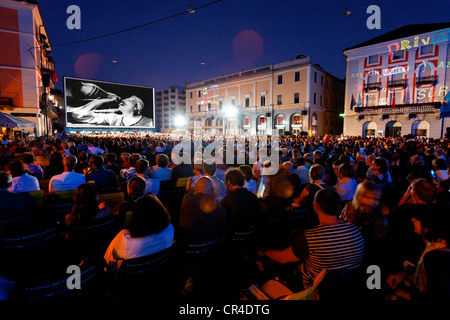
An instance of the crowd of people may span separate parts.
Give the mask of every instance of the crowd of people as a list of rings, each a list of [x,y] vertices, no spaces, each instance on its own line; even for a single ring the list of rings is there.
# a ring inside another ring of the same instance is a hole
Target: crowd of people
[[[187,273],[181,257],[174,269],[184,275],[179,293],[183,295],[196,295],[214,282],[230,287],[230,297],[239,298],[248,286],[256,283],[262,287],[267,280],[275,279],[293,293],[310,288],[321,271],[365,270],[369,266],[379,266],[381,270],[381,286],[375,290],[366,289],[358,297],[388,299],[421,300],[433,298],[450,299],[450,251],[448,247],[450,232],[450,141],[443,139],[421,139],[410,136],[399,138],[375,138],[328,136],[324,138],[288,136],[278,137],[279,148],[275,148],[270,138],[264,144],[270,155],[277,151],[278,164],[250,153],[251,139],[240,137],[216,151],[214,159],[203,159],[202,153],[215,137],[204,137],[198,149],[194,149],[194,135],[190,136],[192,143],[188,150],[173,151],[183,137],[170,134],[147,133],[131,135],[60,135],[56,137],[9,141],[4,137],[0,149],[0,225],[3,235],[25,232],[27,223],[9,227],[8,222],[26,213],[32,213],[31,223],[42,222],[46,207],[36,203],[33,193],[42,192],[46,200],[61,192],[70,192],[71,210],[63,217],[61,229],[67,231],[73,226],[90,224],[108,217],[114,219],[114,232],[103,239],[106,244],[98,254],[104,260],[106,273],[116,276],[125,260],[151,255],[176,246],[181,252],[191,245],[216,243],[213,257],[193,274]],[[0,287],[4,298],[20,285],[20,277],[5,273],[0,275]],[[101,195],[123,193],[123,201],[114,207],[100,201]],[[174,157],[181,157],[187,153],[190,163],[178,163]],[[267,169],[275,165],[275,174]]]

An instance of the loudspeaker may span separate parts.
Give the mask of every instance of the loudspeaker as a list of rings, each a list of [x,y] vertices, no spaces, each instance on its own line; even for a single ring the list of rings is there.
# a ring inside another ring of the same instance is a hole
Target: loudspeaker
[[[268,112],[267,114],[266,112],[266,117],[270,117],[271,115],[272,114]]]
[[[302,110],[301,113],[303,115],[307,115],[307,110]]]

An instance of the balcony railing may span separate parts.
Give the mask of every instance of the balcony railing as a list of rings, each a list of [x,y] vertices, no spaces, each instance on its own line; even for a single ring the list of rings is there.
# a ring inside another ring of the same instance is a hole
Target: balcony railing
[[[406,81],[405,79],[401,79],[399,80],[394,80],[390,82],[388,86],[389,88],[404,87],[406,86]]]
[[[374,83],[367,83],[364,88],[364,89],[367,93],[367,91],[379,90],[381,87],[381,82],[376,82]]]
[[[361,115],[366,115],[373,114],[377,115],[386,114],[405,114],[428,113],[434,113],[440,111],[440,101],[435,103],[424,103],[410,104],[396,105],[393,109],[392,106],[358,107],[355,108],[355,112],[359,113]]]
[[[428,76],[420,77],[416,80],[416,85],[433,84],[436,80],[436,78],[433,74],[432,76]]]

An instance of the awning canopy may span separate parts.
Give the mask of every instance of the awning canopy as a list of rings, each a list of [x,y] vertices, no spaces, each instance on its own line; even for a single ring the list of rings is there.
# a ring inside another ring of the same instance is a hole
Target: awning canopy
[[[9,128],[20,128],[18,129],[25,128],[35,128],[37,124],[33,122],[19,117],[13,116],[9,114],[1,112],[0,113],[0,127]]]

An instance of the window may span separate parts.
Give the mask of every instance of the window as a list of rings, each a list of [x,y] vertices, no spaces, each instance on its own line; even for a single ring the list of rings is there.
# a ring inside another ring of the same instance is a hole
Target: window
[[[282,75],[278,75],[278,77],[277,84],[280,85],[283,83],[283,76]]]
[[[323,86],[323,75],[321,75],[321,86]]]
[[[194,98],[193,97],[192,90],[190,93],[190,99]]]
[[[282,105],[282,95],[277,95],[277,105]]]
[[[175,101],[171,101],[170,103],[171,105],[175,105]]]
[[[405,50],[401,50],[397,51],[397,52],[393,54],[392,59],[393,60],[399,60],[404,59],[405,55]]]
[[[420,49],[420,55],[425,55],[434,53],[433,52],[433,45],[431,44],[429,45],[421,46]]]
[[[295,92],[297,93],[294,93],[294,104],[298,104],[300,101],[300,96],[299,92]]]
[[[190,113],[194,112],[193,111],[193,106],[190,106]]]
[[[210,101],[208,104],[207,110],[210,111],[212,110],[212,107]]]
[[[201,97],[201,91],[199,89],[198,93],[198,97]]]
[[[300,80],[300,71],[298,71],[294,73],[294,82],[299,82]]]
[[[315,72],[314,75],[314,82],[317,83],[317,72]]]
[[[320,106],[324,105],[322,104],[323,100],[322,94],[320,97]]]
[[[236,100],[235,99],[231,99],[231,105],[235,106],[236,104]]]
[[[371,55],[373,56],[369,56],[368,60],[368,64],[377,64],[379,61],[379,55]]]
[[[245,106],[247,109],[250,105],[250,99],[251,98],[247,97],[245,99]]]
[[[201,112],[201,105],[198,105],[198,112]]]
[[[266,104],[266,97],[265,95],[261,95],[260,98],[260,106],[265,106]]]
[[[221,110],[223,106],[223,101],[221,100],[219,100],[218,104],[219,102],[219,110]]]
[[[313,99],[313,103],[316,104],[316,93],[314,93]]]

